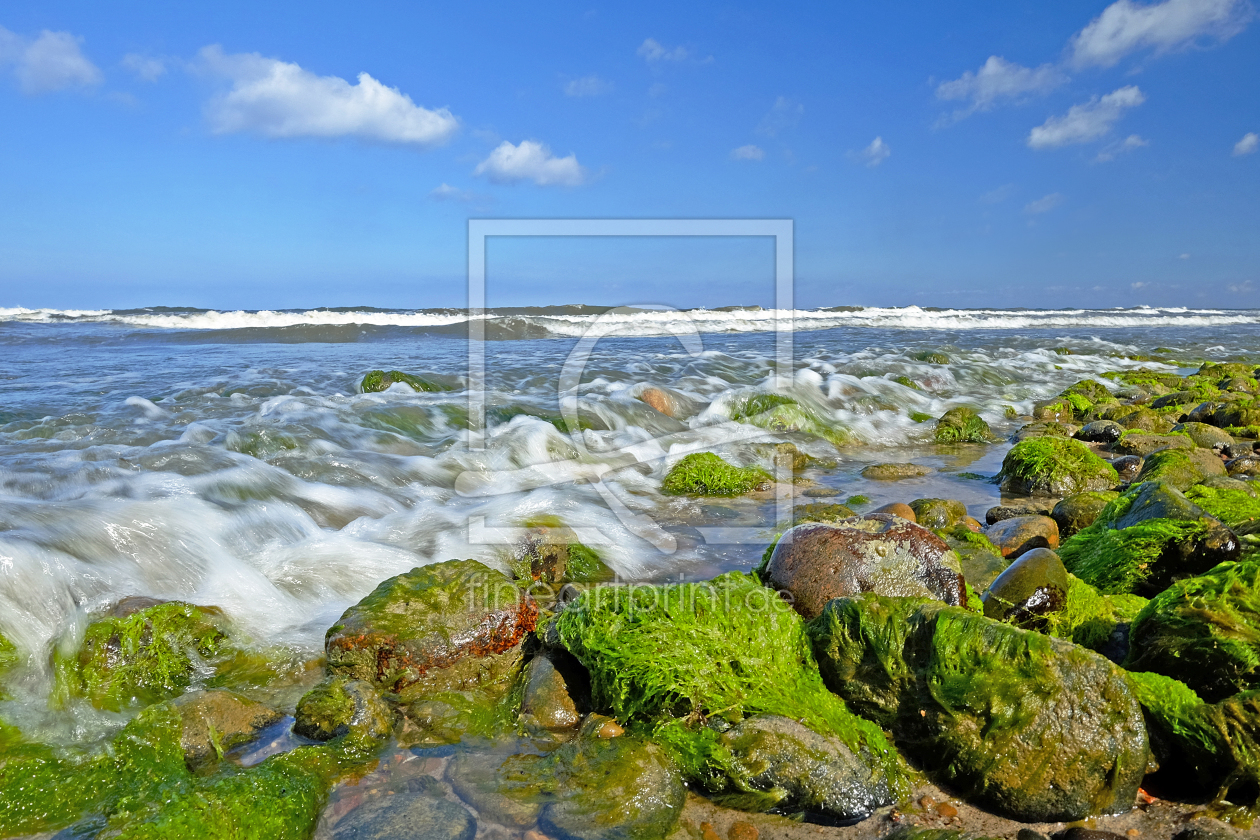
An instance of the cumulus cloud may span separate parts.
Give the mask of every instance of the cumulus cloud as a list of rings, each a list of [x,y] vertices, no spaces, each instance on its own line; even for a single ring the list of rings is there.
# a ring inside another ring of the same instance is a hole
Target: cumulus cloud
[[[757,133],[769,137],[773,137],[782,132],[794,128],[799,122],[804,112],[804,106],[800,103],[780,95],[770,110],[762,119],[756,128]]]
[[[1095,158],[1096,162],[1108,162],[1121,155],[1143,147],[1149,146],[1149,141],[1136,134],[1132,134],[1122,140],[1111,143],[1101,149]]]
[[[0,27],[0,67],[11,64],[21,90],[28,94],[39,94],[74,88],[88,88],[99,84],[103,79],[101,72],[79,49],[83,39],[66,32],[43,31],[34,39],[25,38]]]
[[[869,167],[876,167],[891,155],[891,148],[878,135],[871,143],[862,150],[849,153],[850,159],[864,164]]]
[[[148,82],[156,82],[167,70],[164,60],[150,57],[135,53],[129,53],[123,57],[120,63],[123,67],[133,73],[142,80]]]
[[[1028,203],[1024,208],[1024,212],[1030,215],[1038,215],[1046,213],[1060,205],[1064,199],[1063,195],[1056,192],[1047,195],[1041,198]]]
[[[683,61],[690,57],[689,51],[681,45],[671,49],[667,48],[653,38],[648,37],[640,46],[637,51],[637,55],[643,58],[650,64],[656,64],[664,62],[674,62]]]
[[[1242,137],[1233,147],[1233,156],[1242,156],[1251,154],[1257,151],[1260,146],[1260,135],[1254,132],[1249,132]]]
[[[614,88],[612,83],[595,75],[589,75],[584,77],[569,81],[564,88],[566,95],[573,97],[583,97],[596,96],[608,93]]]
[[[1093,97],[1089,102],[1071,107],[1065,116],[1048,118],[1044,124],[1032,129],[1027,139],[1027,145],[1035,150],[1089,142],[1105,136],[1126,111],[1143,103],[1146,99],[1137,86],[1130,85],[1116,90],[1102,97]]]
[[[474,170],[474,175],[484,175],[494,183],[514,183],[528,179],[541,186],[575,186],[584,182],[588,173],[578,162],[574,153],[562,158],[554,156],[546,145],[534,140],[524,140],[518,145],[505,141],[495,148]]]
[[[764,157],[764,151],[756,145],[750,144],[733,149],[730,153],[730,158],[734,160],[762,160]]]
[[[361,72],[356,85],[336,76],[318,76],[296,64],[251,54],[226,54],[217,45],[204,48],[200,54],[200,66],[204,71],[231,81],[232,89],[209,102],[206,111],[213,130],[219,133],[254,132],[273,138],[354,136],[373,140],[431,146],[447,141],[458,128],[458,120],[445,108],[432,110],[416,105],[409,96]]]
[[[967,107],[954,112],[953,119],[958,120],[978,111],[987,111],[1004,101],[1019,100],[1037,94],[1043,94],[1066,82],[1068,77],[1049,63],[1035,68],[1028,68],[993,55],[975,72],[967,71],[958,79],[941,83],[936,90],[937,98],[948,101],[970,101]]]
[[[1188,46],[1202,38],[1222,42],[1241,32],[1255,13],[1247,0],[1167,0],[1149,5],[1140,5],[1129,0],[1117,0],[1071,39],[1069,46],[1071,62],[1078,67],[1096,66],[1110,67],[1132,51],[1148,48],[1163,52]]]

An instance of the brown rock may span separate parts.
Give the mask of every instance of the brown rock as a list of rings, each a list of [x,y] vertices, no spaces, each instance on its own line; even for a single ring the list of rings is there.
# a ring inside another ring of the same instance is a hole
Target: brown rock
[[[1030,500],[1028,504],[1007,504],[999,505],[989,508],[986,513],[986,524],[991,525],[1004,520],[1024,516],[1049,514],[1051,508],[1045,505],[1037,505]]]
[[[950,499],[922,498],[911,501],[908,505],[915,511],[917,523],[929,528],[949,528],[959,523],[968,514],[965,506],[961,501]]]
[[[917,523],[917,518],[914,510],[907,504],[894,502],[877,508],[871,513],[882,514],[889,514],[900,518],[912,523]]]
[[[548,655],[544,654],[534,658],[527,667],[521,709],[522,715],[531,717],[542,728],[555,732],[575,729],[582,720],[564,674],[555,665]]]
[[[662,389],[651,387],[646,389],[639,395],[639,399],[660,413],[673,418],[678,411],[678,406],[672,395]]]
[[[1135,455],[1127,455],[1110,460],[1110,463],[1116,470],[1121,483],[1130,483],[1134,481],[1141,472],[1144,460],[1142,457]]]
[[[1059,534],[1058,525],[1052,517],[1036,515],[1016,517],[999,521],[986,529],[985,534],[994,545],[998,547],[1004,557],[1013,559],[1035,548],[1043,548],[1056,549],[1059,544]]]
[[[758,840],[759,834],[758,829],[750,823],[737,820],[730,825],[727,835],[728,840]]]
[[[963,517],[961,524],[965,525],[970,530],[977,533],[982,532],[984,527],[980,522],[971,516]]]
[[[874,592],[881,595],[928,597],[956,606],[966,602],[965,584],[958,557],[942,539],[927,529],[886,513],[874,513],[834,525],[810,523],[796,526],[782,535],[764,572],[769,585],[791,594],[795,609],[808,620],[820,615],[824,606],[830,599]]]
[[[284,718],[281,713],[264,705],[228,691],[212,690],[190,692],[172,701],[181,718],[181,744],[188,767],[195,767],[218,759],[219,752],[250,741],[262,730]]]
[[[702,822],[700,826],[702,840],[721,840],[720,836],[716,831],[711,823],[707,822]]]

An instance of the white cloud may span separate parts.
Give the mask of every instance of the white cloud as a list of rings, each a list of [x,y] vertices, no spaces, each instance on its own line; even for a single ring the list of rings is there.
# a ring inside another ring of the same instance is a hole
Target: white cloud
[[[1249,280],[1239,284],[1231,284],[1227,286],[1227,291],[1234,293],[1250,293],[1254,288],[1250,280]]]
[[[445,108],[430,110],[415,104],[410,97],[362,72],[356,85],[336,76],[319,77],[295,64],[251,54],[227,55],[217,45],[204,48],[199,55],[203,70],[232,81],[232,90],[211,100],[206,113],[214,131],[219,133],[256,132],[272,138],[308,136],[321,137],[355,136],[380,141],[426,145],[440,144],[450,138],[458,128],[458,120]]]
[[[1149,145],[1149,141],[1136,134],[1132,134],[1122,140],[1111,143],[1101,149],[1095,159],[1096,162],[1109,162],[1118,156]]]
[[[569,81],[564,88],[566,95],[573,97],[581,97],[596,96],[608,93],[614,88],[612,83],[595,75],[589,75],[584,77]]]
[[[1027,145],[1034,149],[1054,148],[1065,145],[1089,142],[1105,136],[1128,109],[1142,104],[1146,99],[1137,86],[1129,85],[1102,97],[1093,97],[1089,102],[1071,107],[1065,116],[1051,117],[1042,125],[1032,129],[1027,139]]]
[[[1070,43],[1071,61],[1077,67],[1095,66],[1110,67],[1131,52],[1145,48],[1163,52],[1190,45],[1201,37],[1225,41],[1242,31],[1253,16],[1253,11],[1247,0],[1169,0],[1149,5],[1139,5],[1129,0],[1117,0],[1073,37]]]
[[[988,111],[1004,100],[1017,100],[1031,95],[1045,93],[1067,81],[1067,76],[1050,64],[1044,64],[1036,68],[1030,68],[1010,62],[999,56],[994,55],[989,57],[975,74],[968,70],[958,79],[941,83],[936,90],[937,97],[942,100],[952,101],[969,100],[970,104],[967,108],[954,112],[953,119],[958,120],[978,111]]]
[[[766,136],[773,137],[779,133],[795,128],[804,112],[804,105],[780,95],[770,110],[761,120],[755,130],[759,134]]]
[[[588,173],[579,164],[574,153],[562,158],[552,155],[549,148],[538,141],[524,140],[518,145],[505,141],[495,148],[474,170],[474,175],[484,175],[490,180],[497,183],[513,183],[529,179],[541,186],[557,185],[574,186],[582,184]]]
[[[980,196],[979,201],[986,204],[995,204],[1003,202],[1012,195],[1015,190],[1015,184],[1008,183],[997,188]]]
[[[1188,253],[1183,253],[1179,255],[1178,259],[1183,260],[1189,260],[1192,256]]]
[[[1030,215],[1040,215],[1054,209],[1062,203],[1064,199],[1063,195],[1059,193],[1051,193],[1041,198],[1028,203],[1024,208],[1024,212]]]
[[[81,51],[80,44],[83,39],[66,32],[43,31],[32,41],[0,27],[0,65],[12,64],[21,89],[28,94],[38,94],[73,88],[85,88],[100,84],[103,79],[101,72]]]
[[[1130,284],[1131,289],[1136,290],[1140,289],[1150,284],[1140,281],[1138,282],[1134,282]]]
[[[650,64],[671,61],[682,61],[690,57],[689,51],[684,46],[678,46],[672,49],[667,48],[653,38],[648,37],[640,46],[637,51],[637,55],[644,58]]]
[[[1235,145],[1232,152],[1233,156],[1242,156],[1254,153],[1260,146],[1260,135],[1254,132],[1249,132],[1242,137]]]
[[[492,201],[491,197],[480,194],[473,191],[459,188],[443,183],[429,192],[429,197],[437,201],[466,203]]]
[[[762,160],[764,157],[764,151],[756,145],[749,144],[732,150],[729,157],[734,160]]]
[[[163,60],[144,56],[136,53],[129,53],[123,57],[120,63],[123,67],[129,70],[142,80],[148,82],[154,82],[166,72],[167,68]]]
[[[850,152],[849,156],[851,160],[863,163],[869,167],[876,167],[891,155],[891,148],[878,135],[870,144],[860,151]]]

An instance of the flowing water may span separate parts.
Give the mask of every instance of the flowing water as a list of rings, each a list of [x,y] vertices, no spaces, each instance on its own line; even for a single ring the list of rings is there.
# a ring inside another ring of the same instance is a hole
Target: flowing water
[[[769,442],[790,441],[817,459],[795,489],[810,501],[839,501],[863,493],[875,504],[934,495],[962,499],[977,516],[1000,499],[991,478],[1009,444],[940,447],[930,443],[933,424],[912,419],[964,404],[975,406],[1001,436],[1016,429],[1035,401],[1105,371],[1247,357],[1260,350],[1260,312],[1236,310],[1011,310],[836,309],[778,313],[752,309],[683,312],[564,307],[491,312],[485,326],[485,437],[470,434],[468,321],[461,311],[332,310],[264,312],[182,310],[76,311],[0,309],[0,630],[26,658],[16,695],[0,716],[16,717],[48,695],[50,651],[93,614],[132,594],[218,605],[253,638],[315,656],[330,623],[383,579],[427,562],[472,557],[504,569],[516,525],[542,514],[562,518],[626,580],[695,578],[752,565],[774,533],[779,509],[773,492],[721,501],[668,497],[658,491],[666,470],[687,452],[713,450],[737,463],[773,467]],[[846,436],[839,449],[823,436],[767,430],[732,420],[750,396],[776,391],[793,397],[811,422]],[[401,384],[379,393],[360,393],[363,374],[377,368],[421,374],[447,389],[420,394]],[[932,476],[899,482],[870,482],[858,474],[869,463],[910,460],[937,468]],[[776,340],[790,315],[795,325],[790,370],[776,376]],[[659,413],[639,399],[650,386],[673,393],[675,417]],[[1171,364],[1125,358],[1156,351]],[[565,417],[580,419],[580,432],[564,433]]]

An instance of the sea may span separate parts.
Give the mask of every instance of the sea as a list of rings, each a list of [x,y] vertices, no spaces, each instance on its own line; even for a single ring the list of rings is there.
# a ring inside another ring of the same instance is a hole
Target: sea
[[[1003,441],[1028,420],[1033,404],[1080,380],[1136,368],[1188,372],[1206,360],[1260,360],[1260,311],[1169,308],[1018,310],[840,307],[787,312],[740,306],[689,311],[563,306],[486,311],[353,309],[226,311],[159,307],[128,310],[0,309],[0,632],[16,646],[24,664],[0,715],[15,720],[47,706],[53,649],[72,645],[88,620],[129,595],[216,605],[252,638],[317,657],[328,625],[382,580],[420,565],[469,557],[506,570],[526,524],[545,516],[563,522],[625,581],[692,580],[752,567],[784,522],[785,504],[851,502],[855,510],[923,497],[959,498],[978,519],[1002,497],[993,479],[1010,444],[934,445],[932,419],[959,404],[976,408]],[[666,471],[689,452],[714,451],[736,465],[774,469],[774,443],[791,442],[812,460],[774,490],[731,499],[666,496],[659,491]],[[797,428],[747,422],[749,400],[769,393],[790,397],[809,422]],[[404,384],[363,394],[362,377],[375,369],[419,375],[441,390],[418,392]],[[910,461],[935,470],[922,478],[880,483],[860,476],[866,465]],[[669,397],[672,417],[643,401],[649,388]]]

